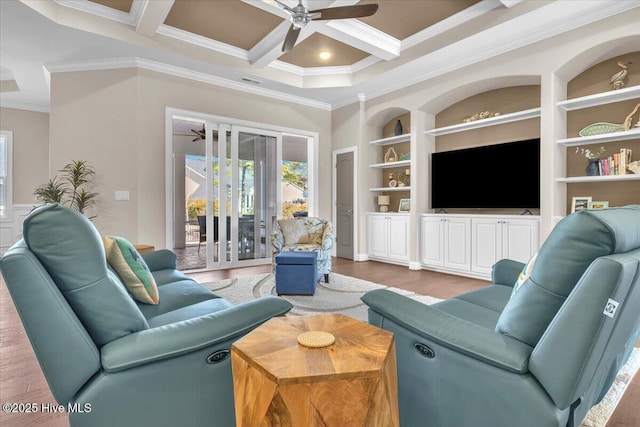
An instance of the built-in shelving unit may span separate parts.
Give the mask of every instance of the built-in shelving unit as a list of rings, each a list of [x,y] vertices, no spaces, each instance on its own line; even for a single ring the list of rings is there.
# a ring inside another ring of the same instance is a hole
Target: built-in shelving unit
[[[598,182],[621,181],[640,180],[640,174],[627,174],[625,175],[615,175],[593,176],[583,176],[560,178],[555,179],[558,182],[574,183],[587,182]]]
[[[633,86],[624,89],[614,90],[557,102],[557,107],[567,111],[571,111],[583,109],[640,98],[640,86]],[[567,147],[588,145],[593,144],[603,144],[640,138],[640,128],[634,128],[626,131],[607,133],[595,135],[566,138],[556,140],[556,144]],[[610,182],[615,182],[636,180],[640,180],[640,175],[636,174],[626,174],[622,175],[588,176],[560,177],[556,178],[556,182],[567,183]]]
[[[380,147],[392,145],[411,141],[411,134],[403,134],[370,141],[370,145]],[[381,170],[399,168],[410,168],[411,163],[410,159],[391,162],[386,162],[370,164],[370,168]],[[388,192],[411,191],[411,186],[398,186],[396,187],[382,187],[370,188],[370,192]]]
[[[402,187],[384,187],[370,188],[371,193],[372,192],[379,192],[386,191],[390,192],[401,191],[410,191],[412,187],[408,186],[404,186]]]
[[[401,167],[405,166],[409,166],[411,162],[410,160],[401,160],[403,161],[389,162],[379,163],[370,165],[371,168],[375,168],[384,169]]]
[[[398,135],[390,137],[374,140],[370,141],[371,145],[383,146],[388,145],[395,144],[403,142],[408,142],[411,138],[411,134],[401,134],[403,135]]]
[[[560,101],[557,104],[557,106],[567,111],[582,109],[617,102],[633,99],[640,97],[640,86],[634,86],[617,90],[613,90],[592,95]]]
[[[468,122],[458,124],[429,130],[425,130],[425,134],[436,136],[443,135],[475,129],[498,125],[539,117],[541,113],[541,108],[535,108],[517,112],[505,114],[494,117]]]
[[[583,137],[576,137],[556,140],[556,143],[567,147],[574,146],[609,142],[636,139],[640,138],[640,128],[639,128],[626,131],[587,136]]]

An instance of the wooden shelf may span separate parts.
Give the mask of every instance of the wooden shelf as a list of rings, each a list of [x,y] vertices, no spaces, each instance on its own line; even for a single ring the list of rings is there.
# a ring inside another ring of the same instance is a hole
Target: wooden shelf
[[[371,193],[372,192],[384,192],[388,191],[392,192],[401,191],[410,191],[412,187],[408,186],[403,186],[405,187],[388,187],[370,188]]]
[[[376,140],[370,141],[371,146],[372,145],[384,146],[386,145],[395,144],[403,142],[409,142],[411,138],[411,134],[401,134],[403,135],[399,135],[391,137],[384,138]]]
[[[626,131],[601,134],[582,137],[575,137],[557,140],[556,143],[567,147],[572,146],[591,144],[612,142],[613,141],[620,141],[640,138],[640,128],[637,128]]]
[[[557,178],[556,181],[558,182],[571,183],[596,182],[606,182],[623,181],[640,180],[640,174],[629,174],[625,175],[617,175],[595,176],[582,176],[562,178]]]
[[[388,162],[375,164],[371,164],[370,167],[373,168],[383,169],[400,167],[405,166],[409,166],[411,161],[409,160],[401,160],[403,161],[392,162]]]
[[[438,128],[425,131],[426,134],[437,136],[470,130],[480,128],[503,124],[539,117],[541,113],[541,107],[517,112],[505,114],[485,119]]]
[[[557,106],[567,111],[581,109],[623,101],[640,97],[640,85],[626,88],[586,96],[557,102]]]

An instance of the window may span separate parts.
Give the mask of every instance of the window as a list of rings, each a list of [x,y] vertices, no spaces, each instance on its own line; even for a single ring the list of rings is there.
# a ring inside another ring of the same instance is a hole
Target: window
[[[11,191],[12,187],[11,183],[12,143],[12,131],[0,131],[0,218],[7,219],[10,214],[12,206],[12,196]]]

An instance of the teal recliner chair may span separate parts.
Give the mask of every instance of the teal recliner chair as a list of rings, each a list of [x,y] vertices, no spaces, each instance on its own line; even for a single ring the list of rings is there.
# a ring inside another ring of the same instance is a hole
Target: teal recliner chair
[[[596,211],[580,211],[561,220],[539,250],[531,275],[511,298],[513,287],[524,264],[504,259],[494,266],[492,285],[430,306],[426,306],[393,292],[377,290],[365,294],[362,299],[369,307],[369,323],[394,332],[396,340],[401,427],[465,427],[543,427],[579,425],[591,407],[600,401],[632,351],[640,332],[640,205]]]
[[[228,353],[233,342],[272,317],[289,312],[291,304],[277,297],[268,297],[235,306],[218,297],[177,270],[175,255],[166,249],[143,255],[158,285],[159,305],[138,304],[128,293],[116,274],[108,268],[101,236],[90,221],[76,212],[58,205],[48,205],[37,209],[24,220],[23,239],[14,245],[0,261],[0,269],[56,402],[78,410],[69,414],[70,426],[235,426],[232,374]]]

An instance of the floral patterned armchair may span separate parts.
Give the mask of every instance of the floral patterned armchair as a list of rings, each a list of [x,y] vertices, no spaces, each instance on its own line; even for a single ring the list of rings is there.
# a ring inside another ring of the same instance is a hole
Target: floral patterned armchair
[[[333,227],[331,222],[320,218],[312,217],[297,217],[278,220],[276,224],[275,229],[271,236],[272,242],[273,265],[275,265],[275,258],[277,254],[283,251],[318,251],[318,271],[323,274],[325,282],[329,283],[329,273],[331,269],[331,255],[333,243]]]

